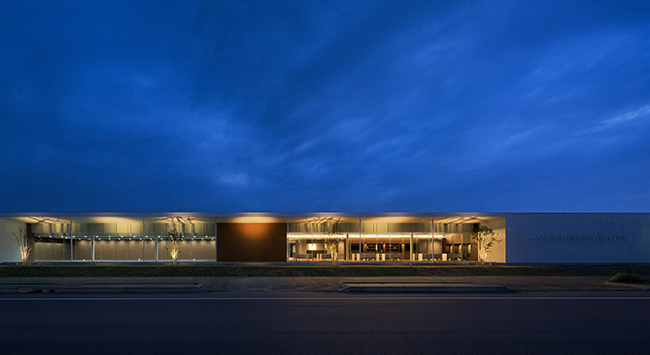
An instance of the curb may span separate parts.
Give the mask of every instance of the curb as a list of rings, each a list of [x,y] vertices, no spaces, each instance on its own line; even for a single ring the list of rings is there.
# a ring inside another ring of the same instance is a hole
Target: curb
[[[137,284],[127,285],[104,284],[100,285],[94,285],[64,286],[58,285],[40,286],[29,286],[17,285],[17,287],[0,287],[0,294],[12,293],[16,294],[33,293],[186,293],[209,292],[201,288],[202,284],[195,284],[166,286],[162,284],[151,286],[145,286]]]
[[[392,283],[390,284],[341,284],[344,288],[338,291],[344,293],[489,293],[496,292],[500,293],[509,292],[516,292],[515,290],[502,286],[487,285],[465,284],[444,285],[436,284],[400,284]]]
[[[648,284],[638,283],[629,283],[613,282],[605,281],[604,284],[614,286],[620,286],[627,287],[641,291],[650,291],[650,287]]]

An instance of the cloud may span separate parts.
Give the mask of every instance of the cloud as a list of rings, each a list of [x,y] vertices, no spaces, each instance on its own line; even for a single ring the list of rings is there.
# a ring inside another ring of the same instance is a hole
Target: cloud
[[[248,178],[247,174],[243,173],[229,173],[231,174],[222,175],[219,179],[220,182],[226,185],[231,186],[239,187],[240,186],[245,186],[248,182]]]
[[[0,172],[0,211],[182,210],[197,211],[420,211],[589,210],[606,206],[612,209],[647,209],[640,199],[628,206],[624,195],[647,196],[640,182],[650,177],[647,160],[648,106],[646,92],[650,93],[648,7],[635,3],[494,3],[482,1],[428,2],[375,1],[288,3],[234,1],[139,4],[119,1],[99,1],[78,6],[48,2],[3,4],[0,22],[0,102],[0,130],[7,132],[0,142],[0,158],[6,169]],[[622,177],[606,170],[609,165],[628,172]],[[609,179],[617,186],[603,189]],[[599,201],[584,195],[599,195]]]
[[[592,128],[588,129],[585,133],[594,133],[606,130],[614,129],[632,124],[641,120],[648,120],[650,117],[650,104],[642,107],[616,116],[605,120],[600,122],[599,124]]]

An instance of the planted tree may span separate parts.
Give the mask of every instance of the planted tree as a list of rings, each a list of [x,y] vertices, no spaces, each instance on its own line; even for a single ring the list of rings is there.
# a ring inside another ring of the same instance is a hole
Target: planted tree
[[[26,265],[30,254],[32,250],[34,245],[33,241],[29,240],[24,227],[19,227],[18,234],[13,233],[16,239],[16,242],[19,246],[21,256],[23,265]]]
[[[477,243],[478,251],[478,260],[481,262],[485,262],[487,258],[488,253],[490,253],[493,246],[497,243],[501,242],[501,240],[496,238],[493,230],[488,227],[483,225],[479,225],[475,230],[473,234],[472,239]]]
[[[340,218],[330,224],[326,224],[326,228],[324,232],[327,249],[329,247],[332,258],[332,262],[335,267],[337,262],[339,251],[339,246],[340,240],[338,237],[343,231],[342,227],[340,223]]]
[[[180,253],[180,249],[182,242],[182,236],[180,232],[174,227],[173,229],[168,232],[168,236],[166,239],[166,248],[172,260],[172,265],[177,265],[177,261]]]

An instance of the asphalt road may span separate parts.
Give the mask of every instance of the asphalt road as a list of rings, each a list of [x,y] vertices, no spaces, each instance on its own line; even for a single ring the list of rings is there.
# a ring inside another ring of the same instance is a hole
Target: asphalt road
[[[604,292],[600,293],[539,293],[484,295],[349,295],[322,293],[261,293],[178,295],[41,295],[1,295],[0,300],[0,354],[329,354],[623,354],[650,354],[650,295],[646,292]]]

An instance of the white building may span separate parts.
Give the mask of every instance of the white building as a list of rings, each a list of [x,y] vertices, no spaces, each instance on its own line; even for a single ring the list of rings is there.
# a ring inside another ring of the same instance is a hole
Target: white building
[[[175,228],[184,236],[179,260],[228,262],[237,261],[311,261],[328,260],[334,256],[341,261],[408,261],[425,262],[477,260],[477,246],[472,237],[476,227],[483,225],[493,230],[497,241],[487,255],[487,261],[501,263],[650,263],[650,213],[465,213],[355,214],[351,213],[283,214],[242,213],[234,214],[181,213],[177,214],[16,214],[0,214],[0,262],[19,262],[21,258],[15,236],[23,232],[34,247],[29,260],[37,262],[103,262],[142,262],[170,260],[164,245],[168,231]],[[338,232],[332,235],[326,233],[335,221],[339,223]],[[333,253],[329,240],[338,239],[338,253]]]

